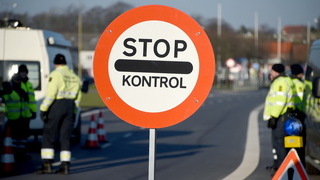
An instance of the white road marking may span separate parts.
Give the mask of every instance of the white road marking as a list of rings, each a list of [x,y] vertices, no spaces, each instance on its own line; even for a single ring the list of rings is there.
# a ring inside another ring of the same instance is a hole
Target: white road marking
[[[264,104],[258,106],[250,113],[247,131],[247,136],[245,150],[243,159],[239,167],[234,171],[222,180],[235,180],[244,179],[250,175],[256,168],[258,166],[260,153],[260,146],[259,133],[258,120],[259,113],[262,109],[264,106]]]

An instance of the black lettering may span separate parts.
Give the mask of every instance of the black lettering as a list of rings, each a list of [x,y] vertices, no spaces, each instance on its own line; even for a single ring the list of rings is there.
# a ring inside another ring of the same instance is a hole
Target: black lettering
[[[169,84],[171,88],[177,88],[179,84],[179,82],[178,78],[174,77],[173,77],[171,78],[170,79]],[[172,81],[175,80],[175,82]]]
[[[163,87],[163,85],[167,88],[168,87],[167,82],[168,82],[168,78],[166,77],[161,77],[160,84],[161,82],[160,87]]]
[[[162,58],[167,56],[168,55],[170,51],[170,47],[169,42],[164,39],[160,39],[156,41],[154,45],[154,52],[156,56]],[[166,47],[166,49],[164,53],[162,54],[161,55],[158,51],[158,47],[159,43],[164,43]]]
[[[131,86],[128,80],[131,76],[132,75],[128,75],[126,78],[125,75],[123,75],[123,81],[122,86],[125,86],[126,83],[128,86]]]
[[[132,42],[134,43],[137,41],[133,38],[126,38],[123,43],[125,44],[123,45],[127,48],[132,50],[132,52],[130,53],[126,51],[123,52],[124,55],[129,56],[134,56],[136,54],[137,50],[134,46],[128,44],[128,42]]]
[[[178,51],[185,51],[187,47],[187,43],[185,41],[181,40],[175,40],[174,54],[174,58],[177,58],[178,56]],[[182,44],[182,47],[179,48],[179,44]]]
[[[152,42],[152,39],[138,39],[140,40],[138,41],[143,43],[143,56],[146,57],[147,55],[147,43]]]
[[[131,82],[132,85],[138,87],[136,86],[140,86],[141,82],[141,78],[138,76],[136,75],[132,77]]]
[[[183,86],[183,79],[184,78],[180,77],[180,88],[186,88],[186,86]]]
[[[154,79],[154,87],[157,87],[157,80],[161,77],[156,76],[152,76],[152,79]]]
[[[142,76],[142,86],[143,88],[145,84],[149,87],[151,87],[151,79],[150,75],[148,80],[145,76]]]
[[[182,77],[178,78],[179,77],[173,77],[169,78],[164,76],[145,76],[133,75],[135,76],[129,75],[123,75],[122,82],[122,86],[126,86],[143,87],[153,87],[158,88],[156,87],[163,88],[184,88],[185,90],[186,86],[183,83],[183,79]]]

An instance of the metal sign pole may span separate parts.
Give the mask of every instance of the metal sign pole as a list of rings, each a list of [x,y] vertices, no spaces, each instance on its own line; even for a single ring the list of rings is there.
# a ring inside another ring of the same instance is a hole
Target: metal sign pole
[[[149,129],[149,176],[148,180],[154,180],[155,178],[155,154],[156,138],[156,129]]]

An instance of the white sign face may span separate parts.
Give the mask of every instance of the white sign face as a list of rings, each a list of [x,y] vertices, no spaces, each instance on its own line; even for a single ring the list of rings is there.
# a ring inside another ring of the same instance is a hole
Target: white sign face
[[[125,30],[118,38],[115,42],[111,50],[108,62],[110,81],[115,91],[124,102],[133,108],[145,112],[156,113],[166,111],[176,107],[184,101],[192,92],[197,82],[199,73],[199,57],[195,45],[186,33],[178,27],[167,22],[155,20],[151,20],[138,23]]]

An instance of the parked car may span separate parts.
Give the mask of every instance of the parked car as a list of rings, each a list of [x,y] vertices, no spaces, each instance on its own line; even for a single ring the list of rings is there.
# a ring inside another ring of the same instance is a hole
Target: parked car
[[[306,104],[306,114],[307,116],[305,121],[306,125],[306,169],[308,173],[319,173],[320,169],[320,39],[315,41],[314,41],[310,49],[309,57],[307,63],[305,75],[305,84],[306,86],[304,96],[304,101]]]

